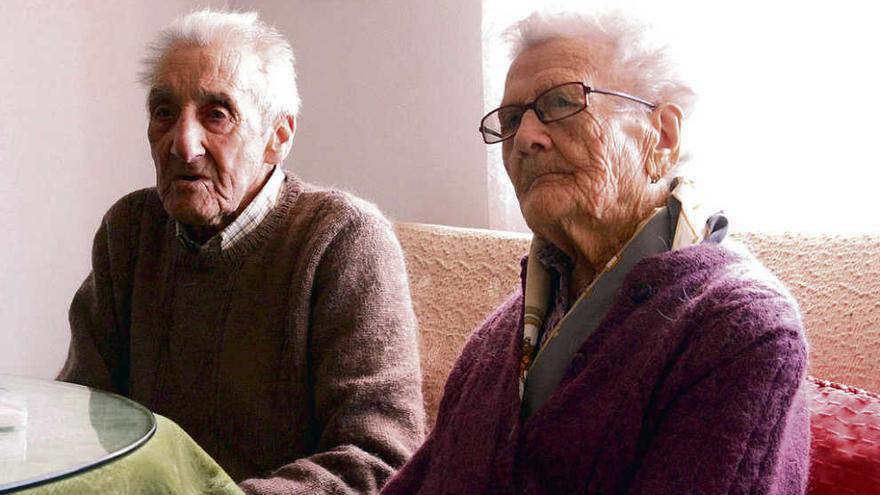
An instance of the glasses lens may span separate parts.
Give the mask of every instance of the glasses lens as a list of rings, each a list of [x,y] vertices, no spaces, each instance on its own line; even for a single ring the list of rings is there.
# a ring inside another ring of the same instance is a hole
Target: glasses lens
[[[517,132],[522,113],[522,108],[515,106],[506,106],[495,110],[482,119],[481,129],[483,136],[485,142],[490,144],[499,142],[507,139]]]
[[[571,116],[581,111],[586,108],[586,96],[582,85],[578,83],[573,83],[564,85],[554,88],[543,94],[536,101],[536,109],[544,122],[550,122]]]

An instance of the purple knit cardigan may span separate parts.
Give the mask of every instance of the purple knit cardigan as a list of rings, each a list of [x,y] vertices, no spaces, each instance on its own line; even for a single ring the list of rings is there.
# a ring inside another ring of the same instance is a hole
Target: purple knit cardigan
[[[436,425],[425,444],[385,487],[382,494],[767,494],[803,494],[806,486],[809,458],[809,421],[803,389],[807,352],[799,311],[788,291],[750,255],[718,245],[704,244],[644,259],[628,274],[613,308],[577,352],[556,392],[525,422],[520,421],[517,373],[521,342],[522,292],[518,292],[489,317],[470,340],[448,378]]]

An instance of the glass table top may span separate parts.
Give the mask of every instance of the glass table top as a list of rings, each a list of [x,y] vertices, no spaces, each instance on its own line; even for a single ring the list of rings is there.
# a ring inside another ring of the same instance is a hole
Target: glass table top
[[[129,453],[147,441],[155,431],[156,423],[153,414],[144,407],[124,397],[77,385],[53,381],[0,374],[0,389],[7,400],[11,397],[14,408],[26,407],[26,425],[17,427],[0,427],[0,493],[32,486],[71,475],[100,465]]]

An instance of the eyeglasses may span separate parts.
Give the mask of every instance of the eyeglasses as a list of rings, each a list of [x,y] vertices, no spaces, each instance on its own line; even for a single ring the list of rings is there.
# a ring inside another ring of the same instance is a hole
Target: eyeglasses
[[[504,141],[514,136],[519,128],[522,118],[526,111],[533,110],[540,121],[544,123],[550,123],[565,119],[579,113],[587,108],[589,103],[589,94],[594,93],[615,96],[646,105],[652,110],[656,109],[656,105],[646,100],[625,93],[592,88],[580,82],[569,82],[552,87],[540,94],[531,102],[521,105],[507,105],[496,109],[486,115],[481,121],[479,129],[486,144],[492,144]]]

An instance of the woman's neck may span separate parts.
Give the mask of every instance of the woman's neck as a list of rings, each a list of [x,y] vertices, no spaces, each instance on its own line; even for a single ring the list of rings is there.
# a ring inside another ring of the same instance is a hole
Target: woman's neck
[[[577,299],[582,293],[604,269],[610,260],[619,252],[635,230],[634,226],[627,231],[599,236],[582,236],[577,244],[573,254],[568,253],[573,262],[573,267],[569,281],[569,295],[571,300]]]

